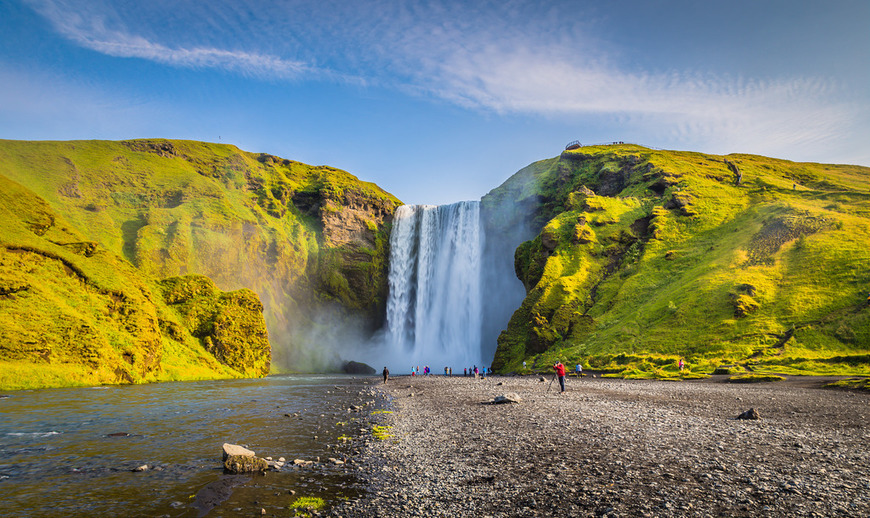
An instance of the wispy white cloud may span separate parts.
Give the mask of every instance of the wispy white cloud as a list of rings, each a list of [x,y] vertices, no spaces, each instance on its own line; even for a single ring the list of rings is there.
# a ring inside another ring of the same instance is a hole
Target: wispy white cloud
[[[173,66],[193,68],[214,68],[261,78],[294,79],[303,76],[328,75],[327,71],[317,69],[302,61],[286,59],[272,54],[199,45],[179,46],[158,42],[137,34],[127,27],[127,22],[107,4],[101,5],[99,9],[61,0],[30,0],[32,7],[49,21],[58,33],[80,46],[110,56],[126,58],[138,58]],[[127,15],[135,16],[134,12]]]
[[[62,35],[80,46],[111,56],[144,59],[177,67],[214,68],[251,77],[287,80],[334,80],[379,85],[442,100],[473,110],[566,119],[608,115],[619,118],[627,128],[661,135],[664,140],[708,149],[756,151],[782,155],[807,146],[823,147],[852,137],[867,125],[867,107],[849,101],[850,94],[836,81],[806,75],[760,79],[733,77],[714,71],[679,70],[663,71],[626,65],[608,43],[596,37],[595,17],[585,17],[575,2],[542,7],[538,2],[515,0],[469,2],[442,0],[419,2],[315,0],[260,1],[254,9],[243,10],[236,2],[219,0],[163,4],[79,2],[75,0],[30,0],[30,4]],[[171,13],[171,31],[159,29],[165,13]]]
[[[854,137],[857,128],[866,122],[866,113],[842,85],[831,79],[803,75],[761,79],[734,77],[712,71],[678,70],[659,72],[623,66],[606,45],[578,31],[567,36],[560,26],[553,30],[551,17],[523,19],[522,10],[512,15],[490,15],[477,26],[441,24],[436,32],[421,30],[400,39],[402,50],[393,63],[405,72],[413,88],[469,108],[508,114],[527,114],[565,119],[606,114],[620,118],[626,127],[657,133],[664,140],[693,143],[708,149],[752,149],[779,154],[805,146],[819,147]]]
[[[654,123],[680,140],[697,140],[703,135],[706,141],[716,140],[720,147],[733,146],[737,149],[765,141],[767,149],[778,150],[797,145],[820,144],[846,137],[854,130],[856,107],[842,98],[845,94],[834,81],[818,78],[785,78],[773,80],[744,80],[720,76],[678,72],[663,74],[625,71],[618,68],[554,58],[542,48],[538,52],[525,50],[518,51],[500,50],[470,55],[463,52],[438,62],[437,82],[422,76],[416,77],[418,85],[427,85],[433,94],[465,106],[505,113],[538,114],[559,117],[575,117],[587,114],[621,114],[629,125]]]

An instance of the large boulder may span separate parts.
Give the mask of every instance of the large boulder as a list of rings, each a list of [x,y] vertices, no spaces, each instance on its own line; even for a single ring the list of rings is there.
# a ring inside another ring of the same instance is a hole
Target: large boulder
[[[225,461],[232,456],[244,456],[253,457],[255,456],[255,452],[241,446],[228,443],[224,443],[222,447],[223,453],[222,460]]]
[[[268,462],[264,459],[253,456],[241,455],[230,455],[224,462],[224,467],[226,471],[233,473],[242,473],[261,472],[266,471],[269,467]]]
[[[376,370],[372,367],[364,363],[353,361],[347,361],[342,367],[342,371],[347,374],[372,375],[376,374]]]

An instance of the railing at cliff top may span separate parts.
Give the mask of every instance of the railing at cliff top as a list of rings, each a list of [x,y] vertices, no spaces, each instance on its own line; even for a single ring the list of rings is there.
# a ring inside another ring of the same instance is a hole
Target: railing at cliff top
[[[566,146],[566,149],[574,144],[579,144],[579,147],[573,149],[577,149],[585,147],[603,146],[624,145],[631,145],[638,146],[653,150],[664,150],[664,148],[659,148],[633,142],[615,141],[597,143],[587,144],[582,144],[578,141],[573,141]]]

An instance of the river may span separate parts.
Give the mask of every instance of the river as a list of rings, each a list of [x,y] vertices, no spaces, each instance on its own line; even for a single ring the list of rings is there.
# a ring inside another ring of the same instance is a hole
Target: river
[[[326,461],[348,455],[355,441],[342,442],[339,436],[360,436],[371,411],[382,406],[368,387],[376,378],[280,375],[260,379],[208,381],[5,392],[0,400],[0,516],[166,516],[170,517],[251,516],[265,509],[268,515],[293,516],[290,506],[300,496],[321,497],[328,503],[355,497],[361,491],[347,468]],[[260,457],[286,458],[290,466],[261,475],[231,475],[223,473],[221,457],[223,442],[246,445]],[[291,466],[294,459],[317,460],[323,461],[305,469]],[[363,407],[363,412],[349,412],[351,404]],[[149,467],[145,472],[132,471],[143,464]]]

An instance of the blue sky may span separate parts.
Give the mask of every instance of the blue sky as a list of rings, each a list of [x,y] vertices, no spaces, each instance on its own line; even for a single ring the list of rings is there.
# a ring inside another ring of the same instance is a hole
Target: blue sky
[[[0,0],[0,138],[50,140],[167,137],[230,143],[248,151],[266,152],[311,164],[336,166],[378,184],[407,203],[445,203],[479,198],[526,164],[557,155],[571,139],[591,143],[619,140],[656,147],[717,153],[748,152],[795,160],[870,165],[870,1],[782,1],[466,1],[327,0],[189,1]]]

